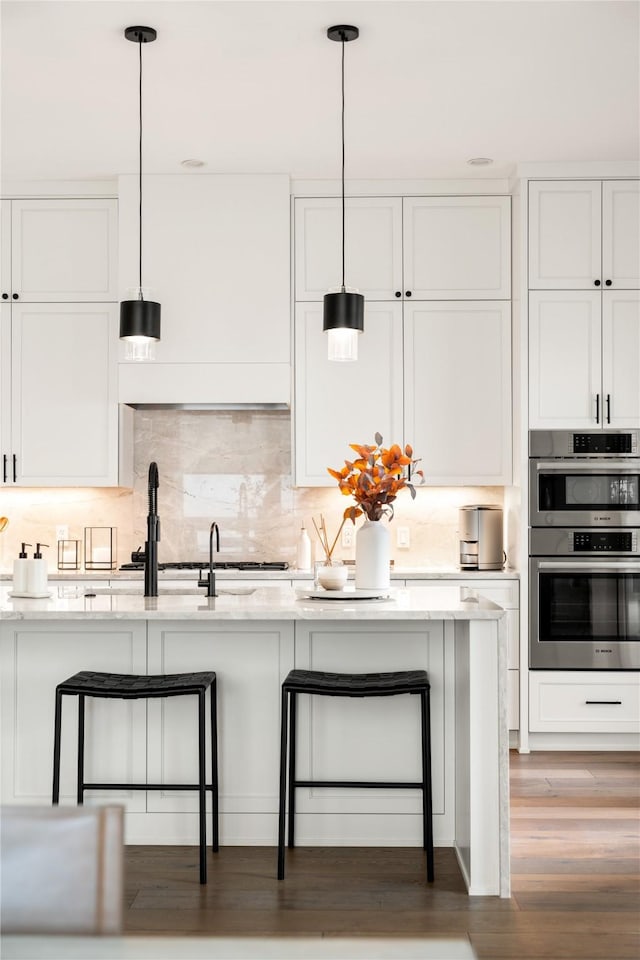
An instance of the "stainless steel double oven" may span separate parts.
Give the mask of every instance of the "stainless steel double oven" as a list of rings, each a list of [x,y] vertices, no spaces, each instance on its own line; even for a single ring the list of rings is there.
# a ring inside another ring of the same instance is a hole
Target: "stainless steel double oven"
[[[640,670],[640,430],[603,430],[586,433],[559,431],[532,431],[529,436],[530,474],[529,485],[530,661],[531,669],[606,670]]]

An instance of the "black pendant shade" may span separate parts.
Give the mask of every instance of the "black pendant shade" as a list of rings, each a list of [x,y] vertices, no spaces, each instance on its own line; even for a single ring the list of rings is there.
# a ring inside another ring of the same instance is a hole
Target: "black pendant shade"
[[[127,339],[135,337],[142,337],[157,341],[160,340],[161,316],[161,306],[158,302],[147,300],[138,299],[122,301],[120,305],[120,339]]]
[[[324,294],[323,317],[323,332],[338,329],[349,329],[359,331],[364,331],[364,295],[356,293],[343,291]]]

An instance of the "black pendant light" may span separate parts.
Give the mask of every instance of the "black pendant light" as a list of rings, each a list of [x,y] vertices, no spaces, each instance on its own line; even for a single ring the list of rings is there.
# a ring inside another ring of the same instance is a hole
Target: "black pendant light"
[[[324,297],[323,320],[323,330],[328,332],[328,355],[330,360],[357,360],[358,335],[364,330],[364,296],[355,292],[347,292],[345,285],[345,101],[344,68],[344,44],[359,37],[358,27],[346,25],[339,25],[328,28],[327,33],[328,39],[342,43],[341,58],[341,77],[342,105],[341,118],[342,152],[341,178],[342,192],[342,279],[340,291],[328,293]]]
[[[158,34],[154,28],[145,26],[132,26],[125,29],[124,35],[127,40],[137,43],[139,47],[139,273],[136,299],[123,300],[120,305],[120,338],[127,343],[127,359],[136,360],[147,360],[152,358],[151,353],[152,346],[160,339],[160,322],[161,304],[144,298],[142,283],[142,108],[142,44],[154,42]]]

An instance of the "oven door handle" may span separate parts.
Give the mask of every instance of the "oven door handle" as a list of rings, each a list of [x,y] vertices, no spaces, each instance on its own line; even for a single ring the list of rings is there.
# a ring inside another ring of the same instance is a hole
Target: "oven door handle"
[[[630,563],[627,561],[618,561],[612,560],[604,562],[591,562],[591,560],[559,561],[551,561],[541,560],[536,563],[539,570],[569,570],[577,573],[602,572],[627,572],[640,574],[640,561],[637,563]]]
[[[613,458],[604,460],[592,458],[574,459],[568,459],[545,461],[534,461],[537,473],[542,471],[568,474],[575,472],[582,472],[612,474],[634,474],[640,471],[640,459],[627,459]]]

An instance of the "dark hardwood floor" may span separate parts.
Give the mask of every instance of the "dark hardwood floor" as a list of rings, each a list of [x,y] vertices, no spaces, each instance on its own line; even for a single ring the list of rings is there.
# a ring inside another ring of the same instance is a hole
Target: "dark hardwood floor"
[[[424,937],[449,935],[468,938],[481,960],[636,960],[640,955],[640,756],[636,753],[542,753],[511,756],[511,807],[512,899],[468,897],[452,850],[436,849],[436,883],[426,885],[424,851],[412,848],[301,848],[288,852],[286,881],[275,880],[275,849],[257,847],[227,847],[209,858],[209,884],[202,887],[197,882],[197,847],[127,847],[127,901],[125,933],[274,937],[278,936],[349,936]]]

